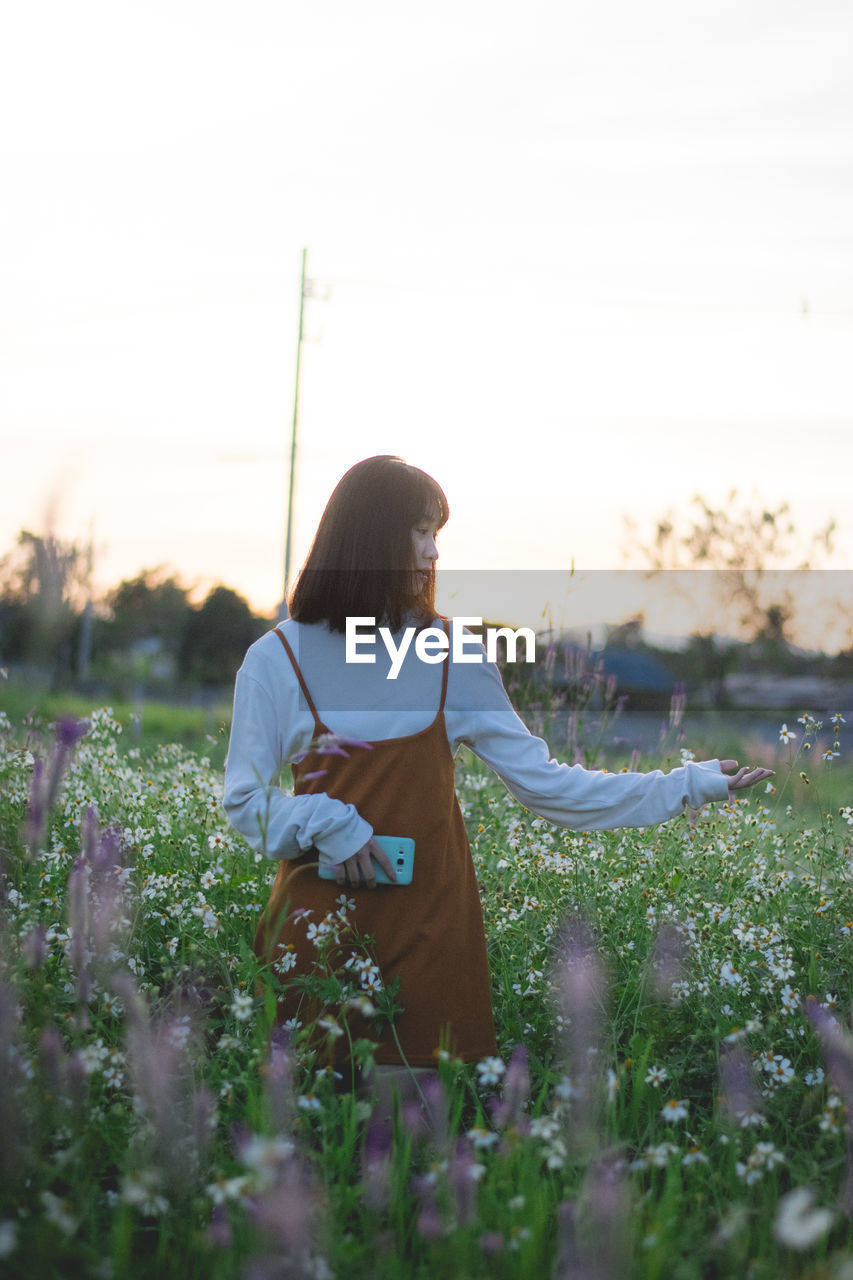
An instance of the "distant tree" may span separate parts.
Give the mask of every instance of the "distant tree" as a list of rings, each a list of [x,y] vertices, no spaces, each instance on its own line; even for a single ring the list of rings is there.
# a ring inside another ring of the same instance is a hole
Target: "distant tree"
[[[813,559],[831,555],[836,524],[833,519],[807,539],[795,529],[787,502],[773,509],[759,502],[756,506],[739,505],[737,488],[731,490],[724,505],[716,509],[698,494],[692,500],[690,513],[678,519],[670,512],[659,521],[651,542],[638,541],[634,522],[625,518],[631,553],[638,551],[645,557],[653,573],[671,570],[714,570],[716,594],[721,604],[735,604],[744,637],[782,648],[788,641],[788,625],[796,614],[791,582],[782,575],[787,571],[803,571],[814,567]],[[715,629],[709,625],[706,635]]]
[[[166,576],[163,567],[144,570],[135,578],[124,580],[107,594],[105,602],[110,613],[105,644],[110,649],[126,650],[140,641],[156,638],[161,641],[163,650],[177,658],[183,643],[185,631],[191,611],[187,590],[171,576]]]
[[[713,634],[697,633],[690,636],[682,657],[685,669],[685,679],[694,681],[705,690],[710,704],[716,707],[724,707],[726,703],[725,678],[731,672],[737,669],[739,646],[718,640]]]
[[[645,620],[642,612],[620,624],[606,626],[605,648],[635,650],[648,647],[645,642],[643,631]]]
[[[45,610],[55,609],[63,604],[78,604],[87,583],[90,570],[89,549],[75,542],[63,541],[50,531],[40,535],[24,529],[20,531],[16,540],[16,549],[6,555],[0,563],[0,588],[4,599],[22,601],[38,600]]]
[[[32,661],[51,668],[54,684],[60,683],[70,674],[79,621],[79,611],[86,597],[92,564],[91,547],[60,539],[50,530],[40,535],[21,529],[14,549],[0,561],[0,604],[2,608],[2,631],[0,638],[4,657],[11,661]]]
[[[790,628],[796,616],[795,574],[814,567],[814,562],[831,556],[836,522],[831,519],[809,538],[796,531],[787,502],[773,508],[759,501],[749,506],[739,499],[737,489],[732,489],[723,505],[716,508],[699,495],[693,498],[688,512],[676,518],[670,511],[658,522],[653,537],[645,542],[638,538],[635,524],[626,518],[631,556],[639,551],[649,565],[649,574],[683,571],[672,575],[682,596],[706,597],[695,578],[682,576],[685,570],[712,571],[710,598],[715,602],[691,637],[684,659],[694,680],[706,688],[715,706],[725,704],[725,676],[742,663],[745,651],[721,638],[729,628],[750,643],[752,660],[780,672],[793,668],[796,662],[790,646]]]
[[[217,586],[211,590],[200,607],[190,613],[184,633],[179,662],[182,678],[203,684],[216,685],[231,684],[248,647],[257,639],[265,625],[254,617],[246,600],[232,589],[224,586]]]

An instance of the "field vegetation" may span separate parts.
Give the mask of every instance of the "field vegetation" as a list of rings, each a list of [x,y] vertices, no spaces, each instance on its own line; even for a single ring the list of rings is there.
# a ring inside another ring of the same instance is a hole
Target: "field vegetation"
[[[277,992],[289,981],[287,957],[265,970],[251,952],[252,935],[275,868],[234,835],[222,810],[221,734],[207,722],[192,747],[173,735],[134,737],[132,719],[109,708],[73,718],[16,720],[0,714],[0,1042],[0,1273],[12,1276],[219,1277],[556,1277],[844,1277],[853,1271],[853,1045],[850,1034],[853,910],[850,891],[853,781],[845,759],[844,718],[798,716],[779,728],[777,774],[768,790],[639,832],[573,833],[554,828],[520,807],[472,755],[459,756],[458,784],[482,891],[499,1042],[498,1056],[465,1066],[437,1048],[435,1076],[391,1118],[336,1080],[331,1049],[348,1031],[352,1010],[392,1022],[406,992],[386,989],[345,894],[334,917],[305,930],[318,964],[304,991],[315,1015],[301,1027],[278,1028],[274,1020]],[[705,745],[681,740],[677,709],[658,753],[665,768]],[[372,1042],[361,1039],[350,1052],[369,1065]]]

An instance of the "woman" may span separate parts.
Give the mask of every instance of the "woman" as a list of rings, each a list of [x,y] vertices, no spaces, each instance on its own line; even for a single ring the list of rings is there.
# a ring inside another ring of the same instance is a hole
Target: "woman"
[[[670,772],[612,774],[559,764],[514,713],[494,663],[424,662],[410,645],[396,678],[390,678],[391,654],[381,642],[357,662],[347,660],[347,618],[372,618],[389,629],[399,649],[404,628],[434,626],[436,535],[449,518],[446,497],[433,478],[393,456],[379,456],[360,462],[346,473],[330,498],[290,601],[290,619],[252,645],[237,677],[224,801],[230,820],[256,850],[279,861],[278,873],[254,942],[257,953],[289,976],[311,972],[321,923],[336,916],[343,888],[353,905],[346,914],[359,934],[372,936],[383,982],[400,979],[399,1047],[389,1029],[380,1036],[375,1062],[430,1067],[440,1046],[468,1061],[496,1052],[479,891],[454,784],[454,753],[462,742],[492,767],[520,802],[554,824],[580,830],[656,824],[770,777],[767,769],[736,769],[736,761],[692,762]],[[416,841],[412,884],[376,887],[377,864],[393,882],[394,870],[374,836],[407,836]],[[283,766],[293,760],[294,796],[285,795],[276,782]],[[284,999],[282,1017],[298,1016],[298,996]],[[378,1038],[369,1026],[354,1020],[350,1034]],[[320,879],[317,866],[330,869],[334,879]]]

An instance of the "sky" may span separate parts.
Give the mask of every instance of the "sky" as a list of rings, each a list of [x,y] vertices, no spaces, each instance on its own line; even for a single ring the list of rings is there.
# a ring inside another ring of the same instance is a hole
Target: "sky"
[[[331,488],[352,463],[373,453],[397,453],[434,474],[448,494],[452,519],[440,537],[441,567],[453,570],[611,569],[644,563],[637,548],[666,512],[684,512],[695,493],[721,504],[732,488],[760,508],[788,502],[804,536],[836,517],[835,568],[853,568],[853,349],[853,7],[845,0],[533,0],[527,3],[250,0],[241,5],[191,0],[31,0],[0,19],[0,339],[0,555],[23,527],[93,542],[98,589],[160,565],[200,592],[222,581],[271,614],[281,598],[302,249],[308,250],[292,561],[298,568]]]

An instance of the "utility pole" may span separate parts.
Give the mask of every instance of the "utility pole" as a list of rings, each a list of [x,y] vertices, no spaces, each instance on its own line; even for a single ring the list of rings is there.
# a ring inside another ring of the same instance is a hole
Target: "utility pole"
[[[289,471],[286,531],[282,602],[279,609],[279,621],[287,617],[287,591],[290,578],[296,447],[299,404],[299,392],[301,353],[303,334],[304,302],[308,292],[306,288],[306,269],[307,249],[303,248],[302,253],[298,329],[294,394]]]

